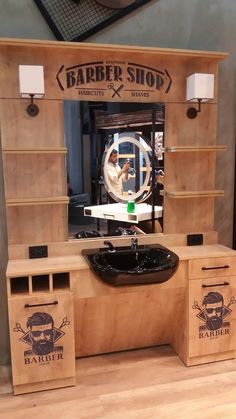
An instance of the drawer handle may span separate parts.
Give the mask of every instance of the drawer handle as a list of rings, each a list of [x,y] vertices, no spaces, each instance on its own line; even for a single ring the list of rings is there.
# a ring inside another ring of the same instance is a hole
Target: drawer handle
[[[203,283],[202,288],[214,287],[223,286],[227,286],[230,284],[227,282],[223,282],[225,283],[220,283],[216,284],[204,285]]]
[[[212,270],[223,269],[227,269],[231,266],[227,265],[222,265],[224,266],[209,267],[202,267],[202,270]]]
[[[25,308],[36,307],[42,306],[57,305],[58,303],[58,301],[56,301],[49,303],[33,304],[25,304],[24,308],[25,306]]]

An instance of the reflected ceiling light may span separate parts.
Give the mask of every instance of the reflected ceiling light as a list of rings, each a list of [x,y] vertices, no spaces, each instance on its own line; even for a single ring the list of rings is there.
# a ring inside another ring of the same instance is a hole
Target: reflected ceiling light
[[[45,92],[44,89],[44,70],[43,66],[37,65],[19,65],[19,82],[20,96],[23,98],[30,98],[32,102],[28,106],[26,110],[28,114],[33,117],[38,115],[39,109],[37,105],[33,103],[33,99],[38,98],[42,98]]]
[[[196,118],[197,114],[201,111],[201,103],[206,102],[214,98],[214,74],[195,73],[187,77],[186,97],[186,101],[193,102],[198,102],[198,109],[192,107],[187,110],[187,114],[188,118],[192,119]]]

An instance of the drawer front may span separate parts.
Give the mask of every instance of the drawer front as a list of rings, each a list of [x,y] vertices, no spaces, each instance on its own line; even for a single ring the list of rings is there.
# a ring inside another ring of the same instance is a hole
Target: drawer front
[[[21,386],[32,383],[32,388],[35,383],[42,383],[45,390],[45,381],[54,382],[72,377],[75,377],[75,361],[74,338],[73,306],[72,293],[70,292],[45,293],[35,296],[26,296],[10,298],[8,303],[9,305],[9,320],[13,382],[13,386]]]
[[[219,257],[215,258],[209,258],[190,260],[189,263],[189,279],[208,278],[220,277],[225,276],[236,275],[236,257]]]

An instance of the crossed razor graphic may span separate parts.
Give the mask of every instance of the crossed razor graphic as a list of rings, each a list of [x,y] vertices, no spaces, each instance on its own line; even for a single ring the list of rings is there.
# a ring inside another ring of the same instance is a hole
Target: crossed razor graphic
[[[124,84],[122,84],[117,88],[115,88],[113,83],[111,83],[108,85],[108,89],[111,90],[113,90],[114,94],[113,92],[112,97],[113,98],[117,95],[119,97],[121,97],[119,93],[124,88]]]

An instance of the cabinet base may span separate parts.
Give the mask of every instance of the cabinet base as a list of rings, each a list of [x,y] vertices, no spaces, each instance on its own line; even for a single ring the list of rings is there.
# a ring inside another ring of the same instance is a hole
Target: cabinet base
[[[70,378],[66,378],[58,380],[49,380],[51,381],[33,383],[17,385],[13,385],[13,391],[14,395],[18,395],[22,394],[29,393],[46,390],[59,388],[64,387],[74,386],[76,385],[76,381],[75,377],[68,377]]]
[[[183,360],[186,366],[193,366],[208,363],[226,360],[235,358],[235,351],[228,351],[226,352],[225,352],[217,354],[211,354],[193,357],[192,358],[188,358],[185,360]]]

